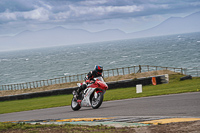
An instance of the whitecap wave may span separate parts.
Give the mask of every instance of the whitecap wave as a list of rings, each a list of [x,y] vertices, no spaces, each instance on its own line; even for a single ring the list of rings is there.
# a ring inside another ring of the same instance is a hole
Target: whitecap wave
[[[70,73],[64,73],[65,77],[67,75],[70,75]]]
[[[117,61],[113,61],[108,64],[115,64],[116,62]]]

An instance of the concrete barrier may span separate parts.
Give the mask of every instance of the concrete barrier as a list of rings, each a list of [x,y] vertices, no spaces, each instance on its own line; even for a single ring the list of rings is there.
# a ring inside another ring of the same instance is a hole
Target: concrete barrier
[[[75,87],[71,88],[68,88],[52,90],[40,92],[31,93],[27,93],[18,95],[13,95],[0,97],[0,101],[17,100],[33,98],[37,97],[41,97],[57,95],[66,94],[72,94],[72,91],[77,89],[79,87]],[[141,84],[143,86],[152,84],[152,77],[148,77],[146,78],[131,79],[112,82],[107,82],[108,86],[108,89],[124,88],[131,87],[136,87],[137,84]],[[167,83],[166,75],[160,75],[158,76],[154,76],[156,79],[156,83],[158,84]]]

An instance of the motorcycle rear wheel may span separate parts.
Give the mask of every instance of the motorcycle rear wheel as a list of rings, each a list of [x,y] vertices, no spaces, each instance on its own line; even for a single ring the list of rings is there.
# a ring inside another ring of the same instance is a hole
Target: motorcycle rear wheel
[[[98,92],[97,94],[97,98],[94,97],[96,96],[93,96],[91,101],[92,105],[91,103],[93,109],[96,109],[100,107],[103,101],[103,93],[102,92]]]
[[[75,111],[79,110],[81,107],[77,102],[78,101],[75,101],[74,97],[71,102],[71,108]]]

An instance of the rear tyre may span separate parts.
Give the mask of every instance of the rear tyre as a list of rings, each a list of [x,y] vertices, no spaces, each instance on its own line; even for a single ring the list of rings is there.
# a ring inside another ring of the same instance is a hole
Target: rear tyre
[[[81,107],[78,103],[77,100],[76,102],[74,97],[71,102],[71,108],[75,111],[79,110]]]
[[[97,94],[97,98],[94,97],[96,96],[93,96],[91,102],[93,110],[94,109],[96,109],[100,107],[103,101],[103,93],[102,92],[98,92]]]

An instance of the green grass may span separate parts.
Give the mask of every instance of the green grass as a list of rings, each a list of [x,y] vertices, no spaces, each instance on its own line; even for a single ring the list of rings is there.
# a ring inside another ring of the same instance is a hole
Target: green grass
[[[181,81],[179,80],[182,75],[177,74],[175,75],[170,75],[170,83],[168,84],[163,84],[154,86],[152,85],[147,86],[143,86],[143,92],[137,94],[136,92],[136,88],[134,87],[124,88],[109,90],[105,93],[104,97],[104,101],[116,100],[123,99],[152,96],[159,95],[164,95],[178,93],[193,92],[200,91],[200,78],[194,78],[191,80],[187,80]],[[70,105],[71,103],[72,96],[71,94],[69,95],[63,95],[44,97],[36,98],[20,100],[8,101],[0,102],[0,114],[7,113],[23,111],[29,110],[40,109],[46,108],[63,106]]]
[[[120,132],[127,131],[125,132],[130,132],[134,131],[132,129],[128,129],[124,128],[120,129],[112,127],[104,126],[100,125],[96,126],[76,125],[70,124],[58,125],[54,124],[48,125],[42,125],[38,123],[34,124],[22,123],[10,123],[12,122],[6,123],[0,122],[0,132],[15,132],[35,133],[48,132],[52,133],[59,132],[76,133],[96,132],[101,133],[107,132],[110,133],[116,132]]]
[[[54,96],[44,97],[28,99],[20,100],[8,101],[0,102],[0,114],[5,113],[16,112],[29,110],[40,109],[53,107],[57,107],[61,106],[70,105],[71,103],[72,95],[57,95],[59,96]]]
[[[172,75],[172,78],[170,78],[170,83],[168,84],[162,84],[154,86],[153,85],[145,86],[142,87],[142,93],[136,93],[136,87],[124,88],[123,88],[112,90],[107,91],[104,98],[104,101],[113,100],[123,99],[130,98],[146,97],[150,96],[163,95],[179,93],[192,92],[200,91],[200,78],[194,78],[191,80],[189,80],[179,81],[180,77],[182,77],[183,76],[176,75]]]

